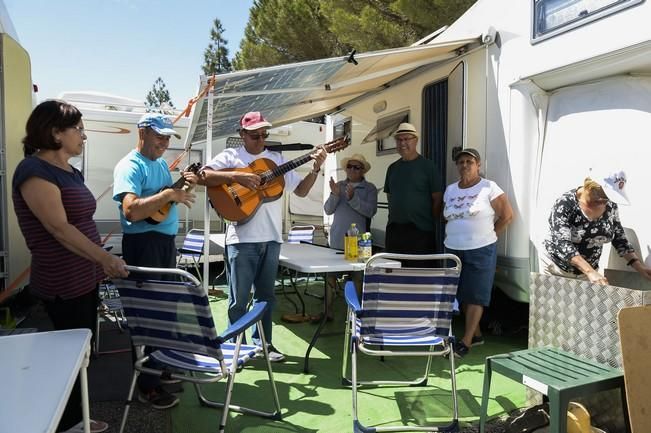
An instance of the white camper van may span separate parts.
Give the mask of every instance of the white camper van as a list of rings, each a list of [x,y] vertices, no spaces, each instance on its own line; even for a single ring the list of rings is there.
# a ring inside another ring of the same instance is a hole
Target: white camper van
[[[72,163],[84,173],[86,183],[97,200],[97,209],[95,219],[102,239],[106,239],[106,244],[114,247],[113,251],[119,253],[121,249],[121,232],[117,204],[112,199],[113,170],[118,161],[136,146],[138,139],[137,122],[146,111],[144,102],[119,96],[96,92],[87,91],[83,92],[64,92],[58,97],[78,107],[82,113],[88,139],[83,154]],[[308,143],[320,143],[325,134],[325,126],[308,122],[299,122],[270,130],[269,144]],[[183,234],[193,228],[204,228],[204,187],[196,187],[197,200],[190,210],[183,206],[180,215],[180,233]],[[312,196],[299,200],[293,199],[288,203],[288,212],[308,215],[300,218],[309,222],[319,221],[321,216],[320,195]],[[186,148],[186,136],[188,132],[189,118],[181,117],[175,124],[175,129],[182,135],[181,139],[172,138],[170,145],[164,156],[170,165]],[[204,162],[204,142],[195,142],[189,147],[189,151],[175,170],[175,176],[179,178],[178,171],[195,162]],[[229,146],[239,146],[239,137],[235,130],[231,135],[221,137],[213,143],[213,152],[217,152]],[[213,218],[211,222],[211,231],[216,232],[222,228],[220,219]],[[171,119],[175,118],[178,112],[170,110],[169,115]],[[298,152],[293,151],[286,154],[290,158]],[[183,242],[183,236],[178,236],[177,242]],[[315,211],[315,202],[320,206]]]
[[[651,153],[646,143],[651,135],[651,31],[647,24],[651,16],[651,3],[644,1],[481,0],[431,42],[438,44],[481,36],[481,43],[452,59],[413,73],[409,77],[386,90],[361,98],[338,113],[333,124],[350,121],[356,150],[364,153],[372,164],[385,167],[398,157],[389,152],[392,142],[375,136],[370,143],[361,143],[371,129],[391,130],[391,125],[407,119],[422,131],[424,154],[437,161],[447,184],[456,180],[457,174],[450,155],[455,147],[475,147],[482,153],[485,176],[497,182],[508,193],[517,217],[500,241],[496,284],[515,300],[528,301],[529,272],[536,269],[539,243],[547,229],[547,220],[553,201],[565,191],[580,185],[591,170],[625,170],[630,178],[628,187],[632,205],[619,207],[622,223],[637,235],[646,264],[651,263],[651,227],[646,223],[651,207],[645,193],[649,179],[646,159]],[[386,223],[386,198],[380,193],[378,216],[373,220],[375,231],[382,231]],[[601,268],[625,267],[623,262],[605,250]],[[374,169],[369,175],[371,181],[382,186],[384,173]]]
[[[421,132],[421,153],[437,162],[443,183],[455,182],[457,175],[451,158],[454,148],[473,147],[481,151],[484,175],[498,183],[508,194],[517,216],[499,242],[496,284],[514,300],[528,301],[530,272],[537,269],[538,244],[546,229],[551,203],[563,192],[582,183],[591,170],[623,169],[628,173],[631,206],[620,208],[621,220],[638,241],[646,264],[651,264],[651,227],[644,223],[651,205],[645,198],[648,148],[645,144],[651,128],[651,26],[651,3],[647,0],[478,0],[469,10],[447,28],[417,42],[414,46],[253,70],[219,75],[213,100],[217,106],[212,132],[216,138],[235,113],[252,107],[265,112],[275,126],[327,113],[328,139],[348,130],[353,144],[337,158],[353,153],[363,153],[373,167],[366,177],[381,189],[386,167],[398,157],[389,135],[402,120],[412,122]],[[387,216],[386,196],[380,191],[378,213],[372,222],[375,242],[382,246]],[[199,120],[204,132],[196,128],[195,139],[205,138],[205,120]],[[623,267],[617,257],[601,267]],[[328,161],[329,167],[336,168],[336,161]],[[603,262],[610,260],[607,250]]]

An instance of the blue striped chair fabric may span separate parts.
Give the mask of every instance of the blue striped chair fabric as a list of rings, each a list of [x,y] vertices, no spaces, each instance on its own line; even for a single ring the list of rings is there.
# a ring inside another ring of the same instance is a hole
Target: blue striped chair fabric
[[[220,425],[222,432],[226,422],[228,409],[278,419],[280,411],[271,365],[267,359],[267,365],[275,406],[275,412],[263,412],[228,404],[237,368],[232,365],[241,366],[257,355],[267,356],[266,348],[241,344],[245,329],[258,323],[267,307],[266,302],[257,303],[249,312],[220,335],[216,331],[208,298],[199,281],[187,272],[177,269],[136,268],[129,266],[130,270],[141,272],[154,272],[160,275],[180,275],[185,281],[171,281],[149,280],[139,281],[124,279],[115,281],[122,303],[134,346],[149,346],[157,349],[145,357],[139,358],[135,363],[132,384],[120,431],[124,429],[137,377],[142,372],[163,375],[163,370],[154,370],[143,365],[149,356],[161,365],[188,372],[207,373],[211,376],[196,377],[191,374],[175,373],[171,377],[199,384],[215,382],[225,378],[228,382],[225,403],[213,402],[205,398],[198,387],[199,398],[203,404],[224,408]],[[228,341],[235,338],[235,344]]]
[[[348,368],[348,356],[351,362],[351,382],[353,390],[353,431],[366,431],[366,427],[359,422],[357,411],[357,389],[358,385],[403,384],[426,384],[432,356],[449,356],[452,386],[453,413],[450,423],[441,429],[454,432],[458,425],[458,417],[454,365],[452,349],[451,326],[461,265],[456,256],[447,254],[435,255],[410,255],[382,253],[374,256],[367,262],[364,275],[361,303],[353,282],[346,283],[345,292],[348,309],[348,316],[344,360],[342,370],[345,381]],[[423,356],[428,358],[424,375],[415,380],[402,382],[377,380],[358,381],[358,352],[373,356]],[[377,264],[386,259],[403,261],[414,260],[453,260],[456,266],[436,268],[413,268],[409,267],[391,268]],[[397,426],[374,427],[375,431],[389,431]]]
[[[201,280],[201,273],[202,275],[199,265],[204,249],[204,231],[197,229],[191,229],[185,236],[182,247],[178,249],[178,253],[177,266],[186,269],[193,267]]]
[[[307,225],[305,226],[293,226],[288,233],[288,238],[286,242],[296,244],[303,242],[313,243],[314,239],[314,235],[315,227],[312,225]]]
[[[298,305],[292,299],[288,297],[288,293],[295,293],[302,307],[303,316],[305,313],[305,305],[301,295],[297,288],[297,284],[299,277],[299,272],[292,271],[283,267],[281,270],[281,291],[286,298],[293,304],[297,313],[298,313]],[[314,225],[294,225],[287,234],[287,243],[291,244],[308,243],[313,243],[315,227]],[[289,292],[285,291],[285,276],[289,277],[290,283],[294,290],[293,292]],[[312,295],[307,291],[309,286],[310,274],[306,274],[304,292],[307,295]]]
[[[444,275],[449,271],[443,270],[441,275],[431,275],[432,271],[409,268],[392,270],[390,274],[379,268],[372,268],[365,271],[362,304],[362,311],[358,314],[356,338],[360,338],[364,344],[389,345],[388,338],[392,341],[392,345],[429,345],[442,343],[442,337],[449,337],[452,317],[452,307],[454,303],[459,276]]]

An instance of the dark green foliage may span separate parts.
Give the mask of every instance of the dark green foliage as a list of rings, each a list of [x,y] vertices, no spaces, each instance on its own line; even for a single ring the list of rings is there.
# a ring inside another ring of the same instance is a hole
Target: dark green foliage
[[[236,69],[247,69],[344,55],[354,48],[359,52],[363,52],[410,45],[445,25],[451,24],[477,0],[254,0],[243,40],[233,62]]]
[[[229,51],[227,47],[227,40],[223,38],[223,34],[225,31],[219,19],[215,18],[210,34],[210,41],[204,52],[204,63],[202,67],[202,70],[205,75],[212,75],[218,73],[230,72],[232,69],[231,61],[228,59]]]
[[[174,104],[172,103],[170,95],[162,78],[158,76],[151,89],[146,96],[145,104],[147,111],[154,112],[164,112],[169,111],[174,108]]]

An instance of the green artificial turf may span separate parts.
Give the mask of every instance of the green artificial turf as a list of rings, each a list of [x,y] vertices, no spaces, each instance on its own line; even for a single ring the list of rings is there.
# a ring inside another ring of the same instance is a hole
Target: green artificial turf
[[[273,344],[287,356],[286,362],[272,364],[282,410],[282,421],[276,421],[230,412],[226,431],[239,432],[330,432],[335,433],[352,431],[351,388],[343,386],[341,380],[345,302],[340,296],[335,301],[335,320],[327,325],[311,354],[310,374],[303,374],[303,355],[317,326],[310,323],[286,324],[279,319],[282,314],[294,312],[291,304],[280,295],[274,314]],[[449,365],[447,360],[434,358],[427,387],[405,387],[387,386],[372,388],[360,388],[358,398],[360,422],[368,426],[425,423],[445,423],[451,416]],[[526,339],[486,336],[486,344],[472,348],[471,352],[456,364],[459,411],[459,418],[463,425],[478,424],[483,380],[484,360],[486,356],[526,348]],[[172,410],[172,432],[177,433],[217,432],[221,414],[220,410],[200,406],[191,384],[186,384],[180,405]],[[261,360],[250,361],[236,377],[232,403],[270,410],[272,406],[266,371]],[[387,358],[384,362],[361,354],[359,363],[360,379],[418,377],[424,367],[425,358]],[[523,386],[499,375],[493,375],[489,416],[501,415],[526,404],[526,394]],[[214,298],[211,303],[218,330],[225,329],[227,300]],[[202,388],[209,397],[218,400],[223,399],[224,381]],[[308,313],[315,314],[321,309],[321,301],[309,296],[306,300]],[[320,291],[318,283],[313,286],[315,292]]]

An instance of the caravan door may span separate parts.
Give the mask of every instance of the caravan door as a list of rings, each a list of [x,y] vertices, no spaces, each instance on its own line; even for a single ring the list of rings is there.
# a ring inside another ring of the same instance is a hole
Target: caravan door
[[[422,128],[423,132],[422,143],[423,155],[436,163],[438,177],[441,185],[445,188],[449,182],[458,177],[455,164],[451,160],[455,148],[461,149],[463,145],[464,111],[464,63],[460,62],[451,72],[448,77],[423,87],[422,104]],[[441,221],[436,221],[437,239],[437,251],[443,251],[444,227]]]

